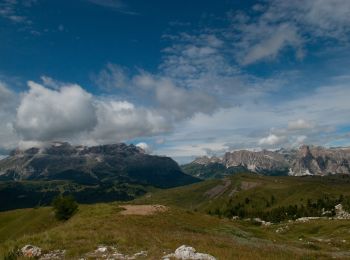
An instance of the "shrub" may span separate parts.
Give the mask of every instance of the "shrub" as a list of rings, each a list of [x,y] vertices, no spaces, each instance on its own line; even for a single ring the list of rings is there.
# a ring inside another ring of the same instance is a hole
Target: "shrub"
[[[59,220],[67,220],[73,216],[77,211],[78,209],[78,205],[77,203],[72,196],[57,196],[53,201],[53,206],[55,213],[55,217]]]

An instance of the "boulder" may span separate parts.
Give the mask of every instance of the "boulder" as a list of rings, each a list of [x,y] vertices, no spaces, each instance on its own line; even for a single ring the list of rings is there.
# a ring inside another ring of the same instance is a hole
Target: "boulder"
[[[21,250],[22,255],[25,257],[40,257],[41,255],[41,248],[31,245],[25,245]]]
[[[186,260],[216,260],[216,258],[208,254],[202,253],[197,253],[195,249],[192,247],[184,245],[181,246],[175,250],[175,252],[171,254],[169,254],[163,257],[163,260],[166,260],[172,258]]]

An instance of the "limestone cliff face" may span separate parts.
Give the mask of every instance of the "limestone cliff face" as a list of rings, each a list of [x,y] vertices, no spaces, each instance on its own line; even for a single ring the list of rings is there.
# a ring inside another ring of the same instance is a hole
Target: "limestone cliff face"
[[[293,176],[312,175],[345,174],[350,174],[350,148],[327,148],[315,146],[302,146],[298,149],[283,149],[276,151],[269,151],[265,150],[256,152],[253,151],[243,150],[226,153],[222,158],[215,157],[215,158],[202,157],[195,160],[190,164],[199,164],[208,166],[208,167],[214,163],[223,165],[232,172],[232,169],[240,167],[249,171],[269,175],[289,175]]]
[[[284,158],[281,154],[274,152],[264,150],[264,151],[255,152],[244,150],[240,150],[242,151],[237,151],[225,154],[223,158],[223,162],[227,168],[232,167],[242,166],[247,168],[248,170],[259,173],[270,173],[274,172],[278,173],[279,172],[283,173],[288,169],[288,165]]]
[[[328,149],[321,147],[315,147],[303,146],[292,155],[290,162],[291,175],[304,175],[308,174],[315,175],[340,174],[350,174],[350,148],[332,148]]]

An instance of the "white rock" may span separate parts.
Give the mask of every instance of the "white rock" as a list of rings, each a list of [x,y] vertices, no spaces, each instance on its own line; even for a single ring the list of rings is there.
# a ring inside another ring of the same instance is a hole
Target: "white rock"
[[[175,250],[175,253],[170,254],[163,257],[163,260],[164,260],[168,259],[172,257],[177,259],[188,260],[216,260],[216,258],[208,254],[201,253],[197,253],[195,249],[192,247],[184,245],[181,246]]]
[[[104,253],[108,251],[108,248],[104,246],[99,246],[96,250],[95,252],[98,253]]]
[[[25,245],[21,250],[22,255],[25,257],[40,257],[41,255],[41,248],[31,245]]]
[[[339,204],[335,206],[336,218],[337,219],[350,219],[350,213],[349,213],[343,209],[343,208],[342,204]]]

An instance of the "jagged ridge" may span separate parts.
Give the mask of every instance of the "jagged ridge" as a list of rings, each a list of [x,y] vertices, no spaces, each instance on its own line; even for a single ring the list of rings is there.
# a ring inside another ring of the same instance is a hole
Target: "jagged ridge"
[[[201,178],[207,178],[218,177],[218,174],[213,171],[208,173],[208,169],[218,164],[225,168],[227,171],[220,170],[220,176],[229,174],[238,171],[242,172],[247,171],[269,175],[289,175],[293,176],[312,175],[345,174],[350,174],[350,148],[327,148],[316,146],[308,146],[304,145],[297,149],[282,149],[275,151],[269,151],[265,150],[256,152],[253,151],[243,150],[226,153],[222,158],[214,157],[201,157],[189,164],[182,167],[188,173]],[[220,169],[219,165],[215,167]]]

